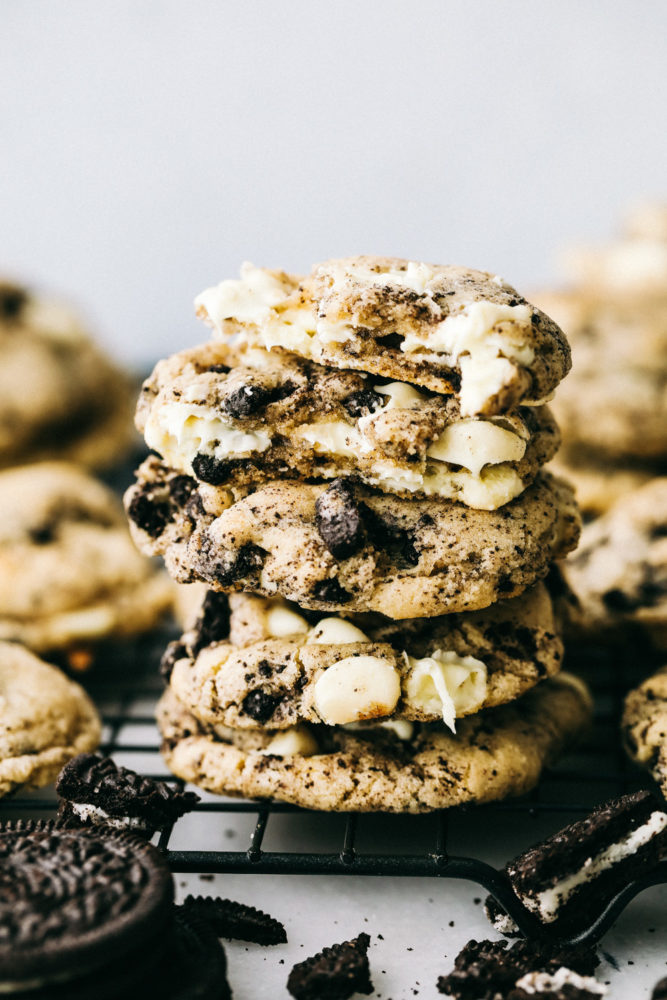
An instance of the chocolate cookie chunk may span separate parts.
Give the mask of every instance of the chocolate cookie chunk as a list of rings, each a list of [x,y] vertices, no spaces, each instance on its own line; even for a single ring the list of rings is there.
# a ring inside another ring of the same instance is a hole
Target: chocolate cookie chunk
[[[269,915],[253,907],[227,899],[211,897],[195,897],[191,895],[185,898],[184,906],[188,913],[209,924],[217,936],[228,939],[248,941],[262,945],[276,945],[287,941],[284,925]]]
[[[294,966],[289,975],[286,988],[296,1000],[346,1000],[356,993],[369,994],[373,992],[367,955],[370,939],[368,934],[362,933],[356,938],[324,949],[319,953]]]
[[[120,829],[125,828],[150,838],[156,830],[165,827],[193,808],[200,799],[195,793],[180,791],[165,782],[141,776],[129,769],[119,766],[109,758],[102,758],[93,754],[81,754],[69,762],[60,773],[56,785],[59,798],[58,820],[61,826],[91,826],[104,825]]]

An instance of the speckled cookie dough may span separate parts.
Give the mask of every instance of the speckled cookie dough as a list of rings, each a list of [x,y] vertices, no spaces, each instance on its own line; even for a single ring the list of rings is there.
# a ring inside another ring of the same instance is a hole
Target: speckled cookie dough
[[[356,615],[350,619],[307,612],[282,600],[209,591],[196,625],[168,648],[163,665],[179,701],[205,724],[243,728],[287,729],[304,721],[329,725],[362,724],[371,720],[404,720],[408,723],[442,720],[453,732],[459,718],[512,700],[560,669],[563,649],[556,632],[550,598],[541,582],[518,597],[480,612],[395,622],[378,615]]]
[[[37,788],[53,781],[64,764],[77,754],[96,749],[101,736],[101,724],[93,704],[80,686],[69,679],[56,668],[45,663],[20,645],[0,641],[0,796],[5,796],[19,787]]]
[[[616,641],[618,636],[630,628],[639,629],[658,647],[667,649],[667,477],[653,480],[636,491],[625,495],[604,515],[584,528],[581,547],[562,566],[563,574],[578,602],[570,607],[569,627],[574,632],[596,637],[601,641]]]
[[[489,273],[456,266],[439,266],[386,257],[363,256],[329,261],[316,267],[305,278],[243,265],[240,280],[228,280],[200,294],[195,302],[197,312],[222,340],[235,336],[250,346],[283,350],[337,368],[354,369],[409,382],[443,394],[457,394],[462,417],[507,412],[525,400],[538,401],[550,395],[571,367],[568,343],[558,326],[500,278]]]
[[[490,801],[528,792],[537,782],[544,767],[552,763],[561,751],[572,744],[591,719],[591,699],[583,683],[563,673],[540,684],[516,702],[462,719],[454,736],[442,723],[418,725],[409,740],[401,740],[397,733],[378,726],[364,732],[335,727],[302,726],[277,736],[262,730],[206,729],[180,703],[169,688],[158,705],[158,721],[163,737],[162,751],[169,768],[178,776],[212,792],[263,799],[271,798],[318,810],[407,812],[418,813],[465,803]]]
[[[636,763],[648,770],[661,789],[664,796],[667,797],[667,665],[665,665],[626,696],[622,721],[623,741],[628,754]]]
[[[74,313],[60,303],[36,296],[20,286],[0,280],[0,467],[53,458],[72,461],[94,468],[103,468],[122,458],[135,441],[131,418],[133,391],[128,377],[117,368],[91,340]]]
[[[150,448],[159,453],[171,468],[213,485],[236,485],[281,478],[333,478],[356,475],[362,482],[398,496],[436,496],[454,499],[479,509],[495,509],[519,495],[558,448],[559,432],[547,407],[524,407],[508,416],[461,418],[458,399],[354,371],[327,368],[301,358],[255,349],[240,354],[224,344],[210,343],[161,361],[143,387],[137,411],[137,425]]]
[[[268,596],[280,595],[304,607],[327,611],[376,611],[395,619],[426,616],[477,609],[520,593],[546,573],[550,563],[575,547],[579,531],[579,515],[569,486],[543,473],[515,500],[496,511],[477,511],[444,499],[405,500],[375,492],[348,479],[338,479],[327,485],[284,481],[267,483],[248,495],[235,500],[235,491],[199,485],[192,479],[172,472],[153,456],[140,467],[137,484],[126,493],[126,506],[137,542],[146,553],[164,555],[169,572],[180,582],[202,580],[217,590],[248,590]]]
[[[170,607],[174,593],[166,577],[138,553],[132,542],[119,501],[105,486],[77,468],[63,463],[49,462],[0,471],[0,639],[18,640],[39,651],[65,649],[80,642],[90,642],[108,637],[137,634],[151,628]]]

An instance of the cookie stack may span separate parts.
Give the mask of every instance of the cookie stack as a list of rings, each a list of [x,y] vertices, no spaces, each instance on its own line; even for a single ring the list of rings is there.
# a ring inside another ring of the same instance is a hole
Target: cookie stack
[[[498,277],[464,268],[432,266],[388,258],[364,257],[327,262],[304,279],[245,265],[239,281],[224,281],[197,298],[197,312],[215,331],[212,341],[160,362],[142,390],[136,420],[152,451],[125,500],[135,539],[146,553],[162,555],[172,576],[181,583],[203,582],[209,589],[196,619],[163,658],[168,689],[158,709],[166,759],[175,773],[215,792],[287,799],[313,808],[418,811],[521,793],[536,783],[541,769],[586,723],[591,705],[579,681],[559,674],[562,651],[544,578],[551,563],[576,546],[580,523],[570,488],[541,469],[557,450],[560,435],[546,402],[570,367],[569,347],[559,327]]]
[[[558,320],[572,342],[575,370],[556,400],[555,408],[565,442],[557,466],[576,484],[578,502],[586,513],[596,515],[608,510],[618,498],[654,478],[667,473],[667,269],[667,205],[646,205],[629,216],[622,238],[607,246],[572,249],[565,258],[572,281],[568,290],[538,294],[537,301]]]

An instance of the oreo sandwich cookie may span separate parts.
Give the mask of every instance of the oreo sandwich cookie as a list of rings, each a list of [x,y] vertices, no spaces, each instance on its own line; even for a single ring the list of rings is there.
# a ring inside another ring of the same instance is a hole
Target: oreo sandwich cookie
[[[568,937],[584,929],[626,885],[652,869],[667,855],[667,813],[649,791],[640,791],[611,801],[598,807],[584,819],[574,823],[509,862],[505,869],[515,895],[543,926],[560,938]],[[490,897],[486,903],[487,914],[501,933],[513,933],[513,922]]]
[[[83,753],[72,759],[61,771],[56,784],[56,790],[59,796],[58,825],[70,828],[102,825],[119,829],[129,829],[148,838],[192,809],[200,799],[194,792],[184,792],[165,782],[142,776],[129,769],[119,766],[111,758],[103,758],[91,753]]]
[[[101,1000],[115,1000],[136,984],[152,976],[162,962],[172,922],[173,881],[164,857],[151,845],[125,832],[104,829],[68,831],[47,823],[21,822],[0,826],[0,993],[14,992],[30,1000],[83,1000],[89,996]]]
[[[248,905],[231,900],[218,897],[189,896],[185,899],[184,908],[190,916],[208,923],[218,937],[234,940],[241,940],[263,945],[274,945],[288,942],[285,928],[282,923],[264,912]]]
[[[319,953],[294,966],[289,975],[287,983],[287,991],[298,1000],[346,1000],[356,994],[361,993],[367,995],[373,993],[373,986],[371,982],[367,952],[370,942],[369,934],[361,933],[355,939],[326,947]]]
[[[439,977],[437,984],[439,992],[459,1000],[496,1000],[500,998],[522,1000],[536,994],[543,1000],[583,1000],[604,995],[607,989],[594,978],[593,974],[600,961],[592,948],[575,948],[563,949],[525,940],[518,941],[509,948],[506,941],[474,940],[468,942],[455,959],[454,969],[447,975]]]

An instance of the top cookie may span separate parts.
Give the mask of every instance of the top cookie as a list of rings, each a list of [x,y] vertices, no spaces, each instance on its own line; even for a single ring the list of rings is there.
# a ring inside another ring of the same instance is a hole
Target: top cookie
[[[21,464],[47,457],[65,458],[93,467],[102,467],[114,461],[128,449],[133,439],[131,419],[131,390],[129,381],[91,341],[75,314],[61,304],[36,297],[20,286],[0,281],[0,466]]]
[[[475,508],[493,510],[514,499],[533,481],[541,465],[553,457],[559,442],[558,430],[547,407],[523,407],[508,416],[461,418],[458,399],[354,371],[328,368],[302,358],[258,349],[239,352],[223,343],[208,343],[161,361],[143,387],[137,411],[137,425],[150,448],[158,452],[173,469],[213,485],[239,485],[277,478],[334,478],[355,475],[364,483],[399,496],[433,496],[455,499]]]
[[[363,256],[325,262],[305,278],[243,265],[240,280],[228,280],[203,292],[195,301],[197,313],[223,339],[240,333],[243,344],[280,349],[339,368],[350,368],[407,381],[444,394],[457,394],[462,417],[510,411],[522,401],[540,401],[551,394],[570,368],[570,354],[566,339],[557,325],[497,276],[461,267],[428,265],[390,257]]]

